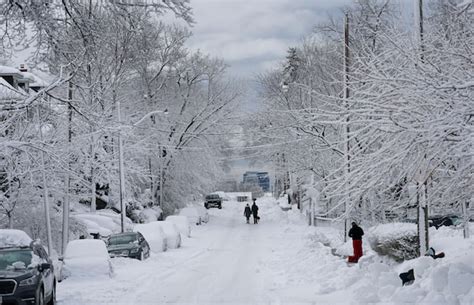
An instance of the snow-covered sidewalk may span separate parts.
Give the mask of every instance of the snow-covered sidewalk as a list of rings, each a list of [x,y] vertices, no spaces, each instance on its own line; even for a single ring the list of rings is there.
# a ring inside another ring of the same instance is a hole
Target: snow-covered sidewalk
[[[192,237],[183,241],[183,247],[155,255],[143,262],[124,258],[114,259],[115,277],[111,279],[92,279],[81,282],[70,278],[58,285],[59,305],[86,304],[217,304],[247,305],[256,304],[457,304],[473,304],[473,257],[468,254],[474,249],[473,239],[466,241],[459,236],[460,232],[451,229],[441,230],[433,237],[433,244],[447,253],[446,259],[439,260],[425,257],[399,264],[385,262],[368,251],[372,258],[353,266],[348,266],[344,260],[331,254],[331,248],[324,245],[328,239],[336,243],[343,237],[337,230],[329,228],[312,228],[307,226],[298,211],[283,212],[271,198],[258,199],[262,219],[259,225],[246,224],[243,215],[244,204],[226,200],[222,210],[210,209],[211,218],[208,224],[193,227]],[[397,273],[414,266],[417,279],[413,285],[402,287]]]

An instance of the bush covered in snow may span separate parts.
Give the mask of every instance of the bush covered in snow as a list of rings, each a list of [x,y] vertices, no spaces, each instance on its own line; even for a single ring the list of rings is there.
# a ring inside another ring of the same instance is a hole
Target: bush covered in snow
[[[380,255],[388,256],[399,262],[404,260],[416,258],[417,256],[417,242],[418,244],[417,228],[415,224],[409,223],[392,223],[388,224],[383,224],[370,228],[367,236],[372,249]]]

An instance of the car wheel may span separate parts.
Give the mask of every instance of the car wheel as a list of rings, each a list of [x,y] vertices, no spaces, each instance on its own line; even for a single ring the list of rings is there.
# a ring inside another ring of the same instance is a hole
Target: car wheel
[[[42,286],[39,291],[37,296],[36,297],[35,304],[38,305],[44,305],[44,290]]]
[[[56,285],[54,285],[53,288],[51,295],[50,302],[49,300],[48,305],[55,305],[56,303]]]
[[[209,209],[209,206],[207,205],[204,206],[206,207],[204,208]]]
[[[218,209],[222,209],[222,206],[220,205],[219,204]]]

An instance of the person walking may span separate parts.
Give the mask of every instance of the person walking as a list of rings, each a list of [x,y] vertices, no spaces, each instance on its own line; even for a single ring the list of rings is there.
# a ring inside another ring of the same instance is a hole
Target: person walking
[[[249,220],[252,213],[251,209],[249,205],[250,204],[246,204],[246,206],[244,210],[244,215],[246,218],[246,223],[249,224]]]
[[[361,227],[360,227],[355,223],[357,222],[352,222],[352,227],[349,231],[348,236],[352,238],[353,242],[353,248],[354,254],[353,256],[349,256],[348,261],[348,262],[353,263],[357,263],[359,259],[359,258],[363,256],[362,243],[362,237],[364,234],[364,232]]]
[[[259,209],[257,205],[256,204],[256,200],[257,199],[253,198],[253,204],[251,208],[252,214],[253,214],[254,224],[257,224],[258,222],[258,211]]]

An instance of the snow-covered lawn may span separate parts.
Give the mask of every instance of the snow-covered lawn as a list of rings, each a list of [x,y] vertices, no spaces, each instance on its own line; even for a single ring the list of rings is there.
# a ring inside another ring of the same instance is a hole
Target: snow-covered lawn
[[[112,259],[115,275],[111,280],[91,279],[87,281],[66,280],[58,285],[58,300],[60,305],[85,304],[240,304],[440,304],[473,304],[474,265],[474,239],[462,240],[462,231],[444,228],[432,233],[431,244],[435,249],[446,253],[446,258],[434,260],[428,256],[398,264],[378,257],[371,249],[366,249],[366,257],[359,265],[348,266],[342,258],[332,255],[328,242],[334,245],[341,244],[342,235],[337,230],[330,228],[308,227],[297,211],[282,212],[270,197],[256,201],[260,207],[261,221],[258,225],[246,224],[243,214],[244,203],[226,201],[221,209],[209,209],[210,219],[209,224],[193,227],[193,237],[183,239],[183,247],[152,255],[150,259],[143,261],[121,258]],[[398,274],[414,267],[416,279],[414,285],[402,287]]]

